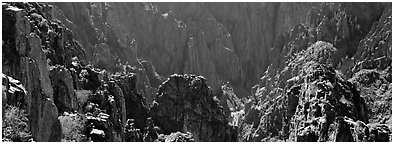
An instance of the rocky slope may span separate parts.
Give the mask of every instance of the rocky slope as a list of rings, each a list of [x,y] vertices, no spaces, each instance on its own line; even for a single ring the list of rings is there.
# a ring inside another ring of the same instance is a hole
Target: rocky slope
[[[129,119],[135,119],[135,126],[144,135],[149,132],[147,119],[150,114],[150,107],[155,97],[156,88],[162,87],[162,78],[156,72],[150,61],[137,61],[137,57],[132,58],[137,63],[117,64],[114,69],[104,66],[110,66],[114,63],[106,65],[93,65],[100,68],[92,67],[86,53],[87,49],[76,40],[72,30],[55,18],[60,15],[55,14],[51,5],[35,3],[3,3],[3,67],[2,72],[7,75],[5,81],[12,81],[10,84],[3,84],[4,100],[6,105],[14,105],[27,110],[29,123],[28,127],[34,141],[126,141],[127,136],[124,130],[126,123]],[[233,141],[234,136],[230,135],[235,132],[228,124],[227,119],[220,109],[221,105],[213,102],[213,94],[205,95],[209,101],[201,101],[201,105],[213,105],[213,109],[205,115],[218,115],[221,119],[214,119],[203,124],[213,132],[218,128],[213,123],[220,123],[222,128],[227,129],[226,134],[210,135],[208,140],[201,129],[192,131],[191,136],[195,135],[198,141]],[[68,132],[75,127],[81,129],[75,129],[75,137],[61,132]],[[19,85],[26,87],[26,91],[16,91]],[[167,130],[163,133],[171,137],[170,132],[176,133],[176,131]],[[16,83],[14,78],[22,81],[12,87],[8,85]],[[82,120],[75,123],[69,121],[68,119],[75,119]],[[206,92],[211,91],[206,83],[204,82]],[[191,125],[188,129],[195,129],[197,126]],[[164,124],[159,127],[167,128]]]
[[[85,64],[84,50],[74,38],[72,32],[59,21],[46,19],[47,17],[51,17],[50,13],[45,13],[45,9],[51,8],[51,5],[32,3],[12,3],[8,4],[4,3],[2,6],[3,16],[3,65],[2,72],[7,75],[21,81],[20,83],[25,87],[25,92],[8,92],[11,90],[6,90],[5,104],[14,105],[27,110],[29,123],[29,130],[31,131],[34,141],[60,141],[62,138],[62,127],[57,117],[66,113],[74,113],[78,111],[93,120],[93,125],[100,125],[100,123],[94,123],[98,118],[109,114],[109,126],[103,127],[111,130],[107,130],[106,140],[117,141],[121,141],[123,137],[122,127],[124,126],[126,119],[126,108],[131,109],[136,106],[139,107],[138,112],[147,113],[144,107],[143,98],[129,91],[135,91],[138,83],[137,79],[123,78],[118,84],[122,86],[123,90],[103,71],[91,67]],[[92,101],[101,106],[96,109],[104,109],[103,113],[97,113],[94,108]],[[91,123],[87,122],[87,133],[88,139],[90,134],[88,127]],[[129,119],[136,116],[132,109],[129,113],[133,112],[134,115],[128,114]],[[134,69],[135,74],[141,73],[139,69]],[[138,120],[139,124],[144,122],[143,117],[140,117],[142,120]],[[98,101],[95,101],[97,97],[105,98]],[[130,102],[134,105],[132,106],[124,103]],[[122,91],[127,91],[124,96]],[[94,114],[88,114],[90,110]],[[114,129],[117,133],[113,134]],[[132,97],[136,97],[134,101]],[[121,123],[117,123],[120,119]],[[11,87],[4,87],[8,89]]]
[[[3,38],[2,55],[3,59],[2,68],[3,73],[16,79],[21,81],[26,89],[26,93],[11,95],[7,94],[7,98],[11,98],[18,101],[11,102],[11,103],[20,105],[26,109],[29,116],[29,121],[30,129],[35,140],[40,141],[60,141],[60,136],[61,132],[59,119],[57,119],[58,111],[53,98],[54,96],[47,66],[47,62],[46,55],[42,46],[42,39],[38,36],[40,29],[45,29],[43,25],[39,28],[31,23],[36,22],[41,22],[39,16],[33,14],[29,16],[26,10],[6,4],[2,4],[3,20]]]
[[[12,106],[27,111],[27,130],[34,141],[391,141],[392,122],[391,91],[391,4],[383,3],[2,3],[2,39],[3,108]],[[16,140],[7,136],[3,141]]]
[[[389,117],[391,117],[391,82],[383,78],[391,75],[389,71],[391,71],[391,29],[387,29],[391,26],[391,5],[385,5],[374,3],[367,7],[364,3],[329,3],[322,5],[320,9],[311,9],[308,14],[308,22],[294,26],[291,31],[279,35],[276,40],[271,52],[279,57],[274,57],[271,64],[255,90],[254,101],[250,109],[245,109],[244,121],[239,139],[245,141],[380,141],[387,141],[391,139],[391,121]],[[377,114],[386,115],[387,118],[376,118]],[[359,12],[361,7],[364,12]],[[384,106],[388,111],[383,111]],[[371,92],[375,90],[380,93]]]
[[[318,3],[176,3],[52,3],[54,6],[52,10],[53,17],[60,20],[75,33],[76,39],[81,42],[85,49],[87,60],[99,67],[107,69],[116,69],[117,62],[140,66],[136,58],[151,61],[157,72],[166,77],[174,73],[186,74],[191,73],[202,75],[207,78],[209,84],[213,89],[214,93],[220,93],[221,82],[231,82],[237,95],[244,96],[250,94],[249,88],[258,83],[258,79],[263,74],[270,62],[269,48],[273,45],[276,35],[285,31],[295,24],[305,21],[305,15],[312,6],[318,6]],[[223,5],[227,9],[222,9]]]
[[[195,141],[235,141],[236,130],[229,125],[224,114],[223,109],[219,104],[219,100],[211,94],[212,92],[209,88],[204,77],[192,75],[172,75],[160,86],[157,97],[154,104],[151,108],[150,113],[153,119],[159,127],[161,127],[163,132],[167,134],[178,131],[192,133]]]

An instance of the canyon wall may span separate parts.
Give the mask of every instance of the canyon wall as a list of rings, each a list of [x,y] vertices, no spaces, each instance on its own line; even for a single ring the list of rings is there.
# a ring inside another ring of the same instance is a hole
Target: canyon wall
[[[392,118],[391,95],[391,3],[113,3],[16,3],[2,3],[2,38],[3,108],[12,105],[28,111],[28,128],[34,141],[130,141],[130,134],[126,130],[129,122],[133,121],[134,127],[145,136],[131,141],[391,141]],[[64,123],[64,117],[82,117],[82,128],[73,130],[79,133],[82,137],[67,139],[68,123]]]
[[[308,10],[314,6],[319,6],[319,3],[175,3],[53,3],[54,7],[53,12],[56,18],[60,20],[73,31],[76,38],[84,46],[87,60],[100,67],[114,70],[117,63],[128,63],[135,66],[140,66],[137,59],[151,61],[158,74],[166,77],[174,73],[184,74],[191,73],[202,75],[207,78],[209,84],[215,93],[220,92],[220,85],[228,81],[234,88],[236,93],[242,97],[250,94],[250,88],[257,83],[270,63],[270,49],[273,45],[276,35],[286,31],[294,25],[305,21]]]
[[[283,33],[278,36],[270,53],[276,56],[271,58],[272,62],[257,86],[253,88],[254,95],[250,98],[249,107],[244,109],[245,114],[239,136],[239,141],[390,141],[391,119],[385,116],[378,118],[381,113],[390,117],[391,112],[383,110],[386,108],[391,110],[391,80],[384,79],[390,77],[391,65],[391,30],[387,28],[391,26],[391,4],[387,5],[379,3],[325,3],[319,8],[312,8],[308,14],[308,21],[294,26],[290,31]],[[377,92],[373,95],[371,91]]]

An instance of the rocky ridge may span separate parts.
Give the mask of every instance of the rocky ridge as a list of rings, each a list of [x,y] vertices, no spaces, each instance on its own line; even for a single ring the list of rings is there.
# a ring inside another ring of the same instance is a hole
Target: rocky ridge
[[[154,105],[149,109],[153,119],[159,127],[161,127],[164,134],[168,134],[171,132],[175,132],[180,131],[185,133],[188,132],[192,133],[195,141],[234,141],[235,139],[234,135],[235,129],[230,126],[227,121],[222,108],[219,104],[218,98],[213,96],[211,91],[208,86],[204,77],[192,75],[172,75],[160,86]]]
[[[384,70],[386,74],[391,68],[391,55],[386,52],[391,52],[391,43],[390,36],[385,34],[392,30],[379,31],[390,25],[390,17],[391,5],[384,6],[377,3],[363,10],[369,11],[375,9],[380,9],[381,14],[373,12],[358,13],[358,8],[365,7],[362,3],[353,4],[343,3],[324,3],[319,10],[315,8],[309,11],[307,23],[297,25],[290,31],[278,36],[271,51],[275,55],[280,55],[269,67],[255,91],[251,109],[245,109],[245,122],[241,129],[240,140],[247,141],[368,141],[388,141],[390,131],[387,125],[380,127],[379,133],[370,134],[377,128],[372,126],[376,121],[369,115],[376,113],[376,107],[388,107],[391,103],[391,91],[387,88],[382,92],[389,95],[384,95],[386,101],[382,102],[383,98],[365,94],[366,89],[373,90],[357,82],[353,78],[348,83],[347,79],[360,76],[357,72],[362,69],[355,65],[367,65],[363,69],[371,69]],[[365,51],[370,49],[366,43],[367,39],[382,42],[375,49],[374,53],[379,53],[377,57],[369,56]],[[311,69],[313,74],[320,76],[321,80],[316,81],[305,75],[304,69]],[[366,101],[379,101],[378,106]],[[379,123],[388,124],[389,117]],[[332,78],[327,78],[326,72],[329,72]],[[316,66],[329,68],[320,70]],[[390,118],[391,112],[385,112]],[[365,59],[360,59],[361,52]],[[383,81],[386,85],[392,85],[387,82]],[[376,81],[379,86],[381,81]],[[342,108],[342,104],[348,105]]]
[[[193,73],[206,77],[215,94],[220,93],[221,82],[229,82],[233,85],[235,93],[242,96],[250,94],[249,88],[258,83],[259,79],[270,63],[269,49],[273,44],[276,35],[285,31],[294,25],[305,20],[307,11],[314,6],[319,6],[319,3],[179,3],[175,4],[171,3],[51,3],[53,6],[52,13],[68,27],[75,32],[76,38],[85,47],[87,59],[95,65],[108,70],[114,70],[119,63],[139,66],[137,58],[152,62],[158,74],[167,77],[174,73],[184,74]],[[223,5],[228,8],[219,11]]]
[[[92,67],[86,57],[85,48],[75,39],[72,31],[59,21],[54,13],[52,5],[37,3],[3,3],[3,26],[3,40],[3,73],[21,80],[22,85],[26,87],[26,92],[10,92],[15,87],[2,87],[7,97],[3,97],[8,105],[16,105],[23,109],[28,109],[29,130],[34,141],[125,141],[127,136],[124,131],[126,120],[135,119],[135,127],[140,129],[142,133],[147,133],[149,129],[145,129],[147,117],[152,113],[149,109],[154,100],[156,88],[161,85],[162,78],[156,73],[155,69],[149,61],[136,61],[132,66],[128,64],[116,65],[115,69],[103,69]],[[212,141],[231,140],[229,134],[211,135],[212,139],[203,139],[202,132],[197,130],[191,133],[197,136],[198,141]],[[61,132],[70,131],[70,127],[61,127],[74,125],[78,128],[83,127],[76,132],[79,136],[68,136]],[[200,105],[212,105],[217,114],[221,115],[220,104],[202,101]],[[215,119],[214,122],[221,123],[223,128],[230,129],[226,119],[223,114],[221,119]],[[83,123],[67,123],[69,118],[83,120]],[[212,129],[212,122],[208,121],[206,127]],[[204,89],[210,91],[206,83]],[[207,99],[213,99],[212,95],[208,95]],[[186,136],[190,140],[190,133]],[[172,137],[169,132],[167,137]],[[152,88],[149,83],[154,84]],[[15,21],[5,20],[10,19]]]
[[[130,119],[134,119],[134,126],[142,136],[132,141],[391,141],[391,6],[383,3],[239,3],[225,4],[233,13],[217,10],[222,3],[81,3],[3,3],[3,50],[3,98],[4,104],[18,106],[28,112],[28,126],[34,141],[129,141],[131,135],[125,131]],[[65,139],[62,126],[66,124],[64,118],[74,119],[75,115],[83,119],[80,139]],[[157,133],[157,139],[145,139],[146,134]],[[246,97],[250,88],[252,96]],[[170,75],[177,72],[184,75]],[[153,125],[148,122],[153,117]],[[203,76],[186,74],[193,73]]]

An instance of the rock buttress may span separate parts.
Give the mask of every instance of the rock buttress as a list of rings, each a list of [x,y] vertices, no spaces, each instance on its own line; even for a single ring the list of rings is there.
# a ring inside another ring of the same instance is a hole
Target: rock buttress
[[[191,133],[196,141],[234,141],[235,138],[231,134],[234,130],[229,126],[221,106],[219,104],[219,100],[213,96],[211,91],[206,83],[205,77],[191,75],[172,75],[159,87],[159,91],[154,103],[150,110],[150,113],[156,125],[160,127],[165,134],[168,134],[179,131],[184,133],[189,132]]]

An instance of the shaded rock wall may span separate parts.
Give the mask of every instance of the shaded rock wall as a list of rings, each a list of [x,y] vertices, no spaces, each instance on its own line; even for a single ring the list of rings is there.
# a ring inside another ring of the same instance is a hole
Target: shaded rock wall
[[[20,81],[27,91],[11,93],[7,87],[3,100],[12,105],[18,105],[28,110],[30,128],[35,141],[61,141],[61,129],[58,117],[64,112],[73,113],[78,112],[87,117],[85,135],[95,141],[126,141],[123,128],[127,119],[136,119],[135,126],[144,132],[146,118],[151,116],[166,135],[161,140],[175,141],[174,136],[183,136],[186,142],[192,138],[196,141],[234,141],[236,137],[241,141],[391,141],[391,4],[383,3],[116,3],[55,3],[51,5],[35,3],[4,3],[2,7],[3,15],[2,72]],[[204,76],[186,75],[170,75],[174,73],[191,73]],[[241,100],[234,96],[243,97],[249,95],[249,88],[253,96]],[[169,80],[161,83],[169,75]],[[239,127],[237,133],[233,127]]]
[[[354,63],[353,69],[349,70],[352,73],[358,72],[362,69],[372,69],[376,68],[380,70],[386,69],[387,67],[391,67],[391,63],[392,57],[391,53],[392,41],[391,42],[392,36],[391,34],[392,32],[391,28],[392,24],[391,14],[392,12],[392,7],[389,3],[384,10],[378,21],[374,22],[369,32],[366,37],[361,40],[358,46],[358,50],[353,57]],[[342,72],[345,73],[345,71]]]
[[[40,35],[40,29],[29,21],[34,21],[35,16],[30,13],[31,7],[35,7],[33,5],[25,4],[20,4],[23,6],[15,7],[20,3],[17,3],[13,6],[6,4],[2,4],[3,18],[3,63],[2,72],[5,74],[20,80],[25,87],[27,92],[23,97],[23,103],[20,105],[25,105],[29,115],[29,124],[32,135],[36,141],[60,141],[61,130],[59,121],[57,118],[58,115],[57,108],[53,100],[53,90],[51,85],[45,52],[42,48],[42,39],[37,35]],[[27,9],[20,9],[24,7]]]
[[[74,88],[73,81],[72,77],[70,73],[66,68],[59,66],[60,67],[55,67],[50,70],[50,75],[49,75],[52,82],[51,82],[53,86],[54,95],[53,99],[55,104],[57,105],[59,112],[59,113],[63,113],[64,111],[68,111],[73,112],[78,109],[78,104],[77,99]]]
[[[150,114],[156,125],[160,127],[165,134],[168,134],[179,131],[185,133],[189,132],[192,134],[195,141],[234,141],[235,137],[231,134],[234,132],[228,123],[224,114],[222,106],[219,105],[219,101],[215,96],[214,98],[211,91],[207,85],[204,77],[192,75],[172,75],[160,86],[158,94],[153,106],[150,109]]]
[[[374,125],[378,120],[380,124],[388,124],[391,120],[387,118],[377,119],[375,114],[392,115],[382,109],[378,112],[375,111],[384,107],[388,108],[391,103],[390,96],[386,97],[387,102],[383,102],[384,96],[391,93],[390,86],[391,82],[381,80],[391,75],[386,72],[391,70],[391,57],[387,52],[391,52],[390,39],[391,30],[384,28],[391,25],[389,14],[392,6],[379,3],[325,3],[319,8],[313,8],[309,11],[306,23],[296,25],[289,32],[281,34],[277,37],[270,52],[277,57],[271,57],[271,63],[254,92],[256,101],[250,110],[246,111],[245,120],[240,129],[240,140],[245,141],[368,141],[390,140],[389,135],[377,138],[375,134],[369,134],[373,128],[364,125]],[[363,68],[372,69],[377,68],[383,77],[370,78],[369,86],[361,85],[356,81],[366,78],[356,78],[350,82],[345,80],[357,75],[352,74],[361,70],[360,64],[376,60],[375,64],[370,63]],[[302,83],[310,82],[310,78],[304,79],[302,69],[309,69],[326,82],[315,82],[303,85]],[[370,41],[382,41],[380,47],[376,47],[374,51],[378,56],[374,57],[375,54],[363,52],[372,49],[367,47],[377,43],[366,43],[366,38]],[[385,83],[383,90],[380,94],[373,94],[366,92],[380,87],[381,83]],[[337,80],[326,86],[323,84],[333,78],[324,78],[327,71]],[[306,65],[310,60],[325,68],[324,70]],[[379,131],[390,134],[390,124],[382,127]],[[316,98],[305,98],[306,93],[315,93]],[[328,107],[324,107],[324,103],[329,103]],[[360,55],[364,55],[364,59],[360,59]],[[380,104],[372,104],[373,100]],[[335,131],[340,128],[342,132]],[[326,101],[321,104],[321,100]],[[327,90],[332,92],[325,93]]]
[[[123,93],[125,109],[125,118],[130,119],[135,119],[135,124],[137,128],[142,129],[145,127],[145,121],[147,117],[148,111],[148,110],[143,97],[141,94],[137,93],[136,83],[137,81],[137,76],[134,74],[128,74],[126,75],[117,75],[114,77],[114,81],[121,89]]]
[[[68,28],[55,18],[59,16],[51,5],[34,3],[7,3],[2,5],[3,15],[3,64],[2,73],[20,79],[20,83],[26,87],[26,93],[7,94],[3,99],[9,104],[16,105],[28,110],[29,118],[29,128],[35,141],[61,141],[61,126],[57,116],[79,112],[88,119],[84,134],[95,141],[124,141],[124,133],[123,128],[128,117],[136,119],[136,126],[142,130],[145,125],[145,120],[147,116],[146,99],[153,101],[153,94],[156,88],[151,88],[146,72],[141,63],[135,67],[124,65],[116,67],[124,74],[113,74],[93,67],[86,62],[85,49],[74,39],[73,31]],[[161,82],[151,64],[144,63],[150,77],[157,87]],[[103,130],[103,133],[96,133]],[[143,92],[144,96],[138,92]]]
[[[270,48],[273,44],[277,34],[284,32],[295,24],[305,21],[307,11],[314,6],[318,7],[319,3],[175,3],[53,3],[54,7],[52,11],[53,17],[61,20],[75,33],[76,37],[85,48],[87,60],[102,68],[115,70],[115,64],[127,62],[132,65],[139,65],[137,58],[151,61],[159,75],[168,76],[174,73],[193,73],[205,76],[214,93],[220,93],[220,82],[230,81],[234,86],[234,91],[241,96],[249,95],[249,89],[258,82],[258,80],[271,62]]]
[[[149,106],[153,101],[156,89],[161,83],[161,79],[150,62],[140,61],[135,57],[131,57],[133,61],[128,61],[133,67],[127,64],[121,66],[119,61],[113,58],[117,63],[103,63],[118,55],[110,54],[114,51],[123,54],[128,57],[131,53],[111,47],[120,43],[115,39],[106,39],[109,37],[103,37],[104,43],[94,42],[94,35],[87,34],[90,42],[97,44],[96,51],[104,52],[91,59],[99,60],[92,63],[100,68],[106,68],[109,72],[89,66],[89,50],[73,38],[81,38],[81,35],[74,35],[75,28],[64,17],[63,13],[59,13],[52,5],[33,3],[11,3],[3,5],[4,16],[3,35],[3,73],[21,79],[21,83],[26,86],[27,94],[20,94],[14,97],[5,97],[6,101],[10,101],[10,104],[21,104],[23,108],[28,109],[30,129],[35,141],[61,141],[61,126],[57,116],[80,112],[87,119],[86,127],[83,131],[86,136],[94,141],[124,141],[124,133],[123,128],[127,119],[136,119],[136,126],[144,132],[145,122],[148,112],[146,104]],[[221,119],[206,123],[211,131],[210,135],[215,135],[216,141],[230,140],[230,129],[224,116],[222,115]],[[212,128],[215,123],[219,123],[219,129],[224,129],[226,134],[215,134]],[[212,111],[221,112],[218,105],[213,105]],[[136,52],[137,43],[132,42],[131,50]],[[204,89],[208,91],[208,87],[204,80]],[[65,25],[56,19],[64,19]],[[149,86],[152,81],[154,87]],[[200,139],[205,140],[205,135]],[[200,130],[199,135],[203,135]],[[212,93],[210,98],[212,102]]]

